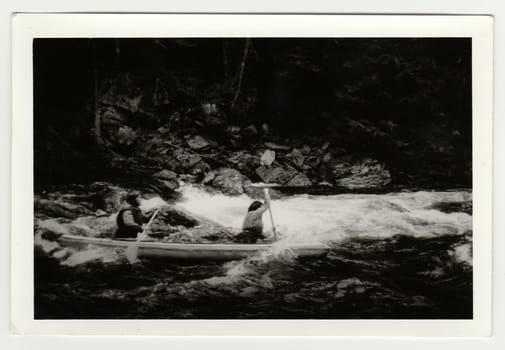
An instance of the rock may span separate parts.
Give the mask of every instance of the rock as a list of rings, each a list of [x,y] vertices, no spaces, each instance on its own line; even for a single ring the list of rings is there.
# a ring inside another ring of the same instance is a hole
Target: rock
[[[207,163],[204,161],[200,161],[192,168],[191,173],[191,174],[195,175],[206,174],[211,170],[211,166]]]
[[[206,184],[214,180],[216,176],[217,172],[216,170],[212,170],[207,173],[202,181],[202,184]]]
[[[346,163],[336,164],[333,168],[332,172],[335,179],[334,181],[336,185],[352,189],[357,188],[380,188],[388,185],[391,181],[391,176],[389,170],[386,169],[385,164],[381,163],[376,160],[370,159],[367,158],[354,163]]]
[[[34,203],[34,210],[50,217],[60,217],[74,219],[83,216],[93,215],[93,212],[83,206],[58,199],[36,199]]]
[[[152,175],[155,178],[172,181],[177,180],[177,175],[175,172],[168,170],[164,169]]]
[[[163,157],[160,163],[163,167],[167,168],[174,171],[180,171],[182,167],[181,162],[173,156],[169,155],[167,155]]]
[[[161,208],[157,216],[150,227],[150,231],[155,235],[159,235],[163,233],[169,232],[173,232],[175,227],[181,226],[186,227],[194,227],[200,224],[200,220],[194,216],[183,209],[172,205],[168,205]]]
[[[234,125],[230,125],[226,127],[226,133],[233,137],[240,137],[239,132],[240,134],[241,129],[240,126]]]
[[[164,169],[164,170],[158,172],[152,175],[154,179],[153,182],[153,186],[157,189],[163,192],[173,192],[179,187],[179,183],[177,179],[177,174],[172,171]]]
[[[290,186],[308,186],[312,184],[305,175],[297,171],[291,167],[283,167],[279,166],[269,167],[262,166],[256,169],[256,174],[260,177],[263,182],[268,183],[273,183]]]
[[[275,150],[288,151],[292,148],[290,146],[282,145],[272,142],[265,142],[264,145],[269,148]]]
[[[167,126],[162,126],[157,129],[160,134],[162,134],[162,135],[167,133],[170,132],[170,128]]]
[[[128,120],[124,113],[123,113],[116,108],[112,106],[105,106],[100,109],[101,119],[101,123],[102,127],[116,126],[118,127],[127,124]]]
[[[268,124],[264,123],[262,125],[262,131],[264,135],[265,135],[269,134],[270,130]]]
[[[323,156],[322,161],[324,163],[328,163],[332,158],[332,156],[330,152],[327,153]]]
[[[294,177],[289,180],[285,185],[288,186],[293,186],[300,187],[311,186],[312,184],[305,174],[301,173],[297,173]]]
[[[180,162],[180,166],[182,171],[191,171],[192,168],[198,163],[202,160],[200,156],[196,154],[186,151],[183,149],[176,149],[173,153],[173,157],[178,161]]]
[[[127,126],[123,126],[118,129],[116,136],[117,141],[119,144],[128,146],[134,143],[136,139],[137,136],[135,131],[129,127]]]
[[[292,161],[293,161],[293,163],[299,167],[300,167],[303,165],[305,158],[305,157],[302,152],[298,149],[294,148],[290,153],[285,156]]]
[[[310,154],[311,150],[311,148],[307,145],[303,145],[301,149],[301,152],[305,155],[306,155]]]
[[[237,151],[232,153],[227,157],[227,161],[233,165],[237,169],[248,174],[250,173],[254,173],[254,170],[261,165],[260,160],[260,156],[252,155],[243,151]]]
[[[275,151],[270,150],[266,150],[261,157],[260,160],[261,165],[269,166],[274,162],[275,158]]]
[[[102,209],[108,213],[112,213],[118,211],[122,204],[122,199],[126,193],[126,190],[106,182],[94,182],[88,187],[84,191],[87,193],[92,193],[91,200],[93,209]]]
[[[209,142],[201,136],[198,135],[191,138],[187,141],[188,146],[192,149],[195,150],[201,150],[206,148],[210,146]]]
[[[212,115],[217,114],[218,111],[217,108],[216,104],[206,103],[205,103],[201,105],[202,110],[205,115]]]
[[[214,188],[221,190],[223,193],[231,195],[238,195],[244,193],[244,189],[243,187],[244,181],[248,180],[245,176],[241,174],[238,170],[229,168],[221,168],[216,171],[214,178],[212,179],[211,184]]]
[[[312,156],[307,157],[305,163],[310,166],[310,167],[315,168],[319,166],[321,162],[321,158],[317,156],[312,155]]]

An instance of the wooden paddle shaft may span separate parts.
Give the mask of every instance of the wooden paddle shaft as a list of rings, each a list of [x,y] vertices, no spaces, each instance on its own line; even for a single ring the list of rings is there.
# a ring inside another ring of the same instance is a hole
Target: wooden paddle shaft
[[[277,241],[277,237],[276,230],[273,218],[273,216],[270,203],[270,197],[268,188],[264,188],[264,191],[265,197],[268,201],[269,202],[269,206],[268,207],[273,230],[274,236],[275,241]]]
[[[159,211],[157,208],[149,220],[142,233],[144,233],[149,227],[154,220]]]

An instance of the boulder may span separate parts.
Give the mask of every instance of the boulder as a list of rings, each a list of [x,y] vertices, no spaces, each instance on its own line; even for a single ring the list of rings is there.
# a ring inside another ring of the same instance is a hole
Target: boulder
[[[306,155],[310,154],[312,150],[311,150],[310,146],[306,145],[303,145],[301,149],[301,152],[305,155]]]
[[[209,147],[210,145],[208,141],[201,136],[197,135],[198,136],[191,137],[187,142],[188,145],[191,149],[196,150],[201,150]]]
[[[285,185],[288,186],[302,187],[311,186],[312,184],[311,182],[305,174],[301,173],[296,173],[295,176],[290,179]]]
[[[353,163],[344,163],[336,164],[333,168],[334,183],[339,186],[352,189],[359,188],[380,188],[388,185],[391,181],[391,176],[384,163],[381,163],[373,159],[366,158]]]
[[[308,156],[305,161],[306,165],[310,166],[312,168],[316,168],[321,164],[322,158],[318,156],[314,155],[310,155],[312,156]]]
[[[209,181],[212,186],[226,194],[233,195],[238,195],[244,193],[244,181],[248,180],[245,176],[241,174],[238,170],[229,168],[221,168],[216,171],[213,180]]]
[[[305,159],[305,157],[302,152],[298,149],[295,148],[288,154],[285,156],[289,159],[296,165],[300,168],[303,164]]]
[[[205,115],[214,115],[218,113],[218,110],[216,104],[210,103],[204,103],[201,105],[202,111]]]
[[[160,165],[164,167],[173,171],[177,171],[181,170],[181,162],[173,156],[171,155],[166,155],[160,159]]]
[[[176,149],[173,153],[173,157],[180,163],[181,171],[187,171],[185,172],[191,171],[192,168],[198,163],[202,160],[200,156],[194,153],[186,151],[187,150],[181,149]]]
[[[254,173],[254,170],[261,165],[259,156],[253,155],[243,151],[237,151],[228,155],[227,161],[232,164],[234,168],[238,169],[238,170],[247,174]]]
[[[127,124],[128,120],[127,116],[115,107],[111,106],[105,106],[100,109],[101,121],[101,125],[106,128],[110,126],[115,127],[119,127],[123,125]]]
[[[179,228],[184,227],[189,228],[194,227],[200,224],[200,220],[189,213],[183,209],[172,205],[168,205],[161,208],[157,216],[150,227],[150,235],[154,237],[162,237],[171,233],[177,232]]]
[[[310,181],[304,174],[297,171],[291,167],[286,167],[276,166],[270,167],[262,166],[256,169],[256,174],[260,177],[263,182],[268,183],[274,183],[289,186],[307,186],[312,185]]]
[[[164,192],[172,192],[178,188],[179,184],[176,173],[172,171],[164,169],[152,175],[153,179],[153,185]]]
[[[170,132],[170,127],[166,125],[160,127],[156,130],[162,135],[166,134]]]
[[[128,146],[133,144],[135,141],[137,137],[137,135],[135,131],[129,127],[125,125],[126,126],[121,126],[118,130],[116,136],[117,141],[119,144]]]
[[[274,162],[275,158],[275,151],[270,150],[266,150],[261,157],[260,160],[261,165],[269,166]]]
[[[264,145],[269,148],[273,150],[284,151],[288,151],[292,148],[290,146],[278,144],[273,142],[265,142]]]
[[[64,218],[75,219],[79,217],[84,216],[92,215],[94,213],[82,205],[77,204],[68,202],[60,199],[44,199],[40,198],[35,200],[34,205],[35,211],[41,214],[45,215],[49,217],[60,217]]]
[[[191,174],[193,175],[197,175],[206,174],[211,170],[211,166],[207,163],[205,161],[201,161],[194,165],[194,166],[191,170]]]

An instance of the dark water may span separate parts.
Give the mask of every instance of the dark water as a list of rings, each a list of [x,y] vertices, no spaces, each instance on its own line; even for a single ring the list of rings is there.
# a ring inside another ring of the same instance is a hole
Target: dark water
[[[225,263],[185,264],[174,262],[156,262],[143,261],[133,266],[120,259],[109,263],[93,262],[72,266],[62,266],[56,259],[38,255],[35,261],[35,318],[40,319],[292,319],[300,318],[335,319],[424,319],[459,319],[472,318],[472,267],[454,258],[454,248],[469,243],[469,235],[446,235],[434,238],[419,238],[397,235],[387,239],[350,239],[334,245],[327,257],[315,259],[275,258],[264,260],[250,259]]]

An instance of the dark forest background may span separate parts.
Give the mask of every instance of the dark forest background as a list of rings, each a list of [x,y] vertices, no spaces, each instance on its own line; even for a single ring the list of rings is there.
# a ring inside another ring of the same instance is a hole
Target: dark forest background
[[[196,181],[202,181],[210,172],[224,168],[235,170],[252,181],[284,179],[283,184],[304,186],[324,183],[352,188],[429,187],[471,187],[472,165],[472,121],[471,40],[466,38],[367,39],[315,38],[276,38],[154,39],[34,39],[34,84],[35,188],[50,184],[133,178],[145,178],[163,169],[176,177],[188,173]],[[266,171],[261,156],[267,150],[276,151],[275,160]]]

